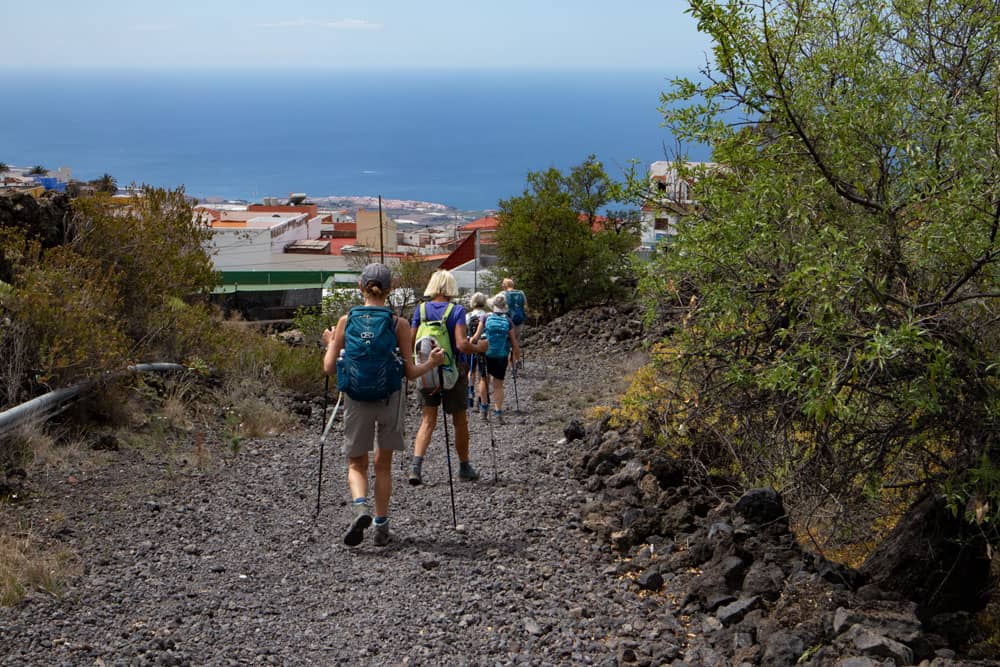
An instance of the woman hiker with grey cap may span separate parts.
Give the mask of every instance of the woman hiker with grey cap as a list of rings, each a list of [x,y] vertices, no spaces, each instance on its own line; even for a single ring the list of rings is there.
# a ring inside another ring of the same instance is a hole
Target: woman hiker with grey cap
[[[352,499],[352,520],[343,538],[347,546],[355,546],[362,541],[364,532],[373,522],[368,503],[368,475],[369,453],[373,448],[377,431],[378,445],[374,458],[375,477],[374,500],[375,512],[373,542],[376,546],[384,546],[389,542],[388,513],[392,487],[391,466],[393,452],[404,450],[404,419],[406,408],[405,391],[400,387],[383,400],[363,401],[344,396],[344,449],[348,459],[348,482]],[[443,351],[436,349],[424,363],[414,364],[412,335],[406,319],[395,317],[385,305],[391,286],[391,272],[384,264],[372,263],[363,269],[359,282],[365,307],[384,308],[393,319],[397,351],[402,359],[405,378],[414,379],[445,362]],[[335,372],[338,359],[347,344],[346,332],[349,320],[356,309],[341,317],[334,330],[326,329],[321,337],[327,346],[323,361],[324,372],[329,375]],[[363,312],[386,316],[370,309]]]

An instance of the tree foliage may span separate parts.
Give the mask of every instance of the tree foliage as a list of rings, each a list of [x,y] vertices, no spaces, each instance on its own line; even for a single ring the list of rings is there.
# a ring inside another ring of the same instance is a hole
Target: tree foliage
[[[0,207],[0,229],[0,255],[9,286],[0,293],[0,352],[19,360],[5,366],[0,404],[12,404],[29,396],[41,386],[59,386],[122,369],[128,362],[154,360],[182,361],[205,346],[212,325],[206,309],[189,298],[211,288],[217,279],[203,245],[208,232],[195,219],[183,192],[147,188],[125,203],[100,195],[69,201],[66,197],[49,199],[45,207],[26,206]]]
[[[90,182],[98,192],[109,194],[116,194],[118,187],[117,180],[110,174],[104,173],[101,177]]]
[[[846,502],[908,485],[951,488],[956,507],[987,507],[979,521],[998,520],[1000,493],[975,480],[990,479],[1000,444],[1000,134],[1000,15],[994,2],[947,0],[936,2],[861,0],[690,0],[690,12],[714,42],[714,61],[699,80],[676,80],[663,100],[666,123],[680,139],[711,144],[719,168],[684,175],[695,181],[696,210],[681,222],[675,242],[662,249],[642,282],[652,300],[690,307],[683,331],[661,357],[668,383],[660,416],[668,432],[756,483],[770,483],[797,494]]]
[[[496,233],[499,261],[504,270],[515,277],[518,287],[527,293],[531,308],[539,310],[544,318],[551,318],[574,308],[614,297],[623,290],[622,281],[628,276],[629,256],[637,244],[638,220],[633,213],[600,214],[603,209],[625,197],[622,185],[611,180],[595,157],[592,155],[565,175],[555,168],[527,174],[527,186],[522,195],[501,201],[498,215],[500,224]]]

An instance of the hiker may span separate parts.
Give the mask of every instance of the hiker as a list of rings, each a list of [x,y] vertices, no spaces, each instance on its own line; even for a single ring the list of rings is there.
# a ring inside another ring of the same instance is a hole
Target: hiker
[[[396,317],[385,303],[391,288],[391,272],[384,264],[374,263],[364,267],[359,282],[365,306],[355,308],[340,318],[334,330],[326,329],[322,336],[326,349],[323,361],[324,372],[329,375],[337,371],[339,388],[344,387],[344,451],[348,458],[348,482],[352,499],[352,519],[343,539],[347,546],[356,546],[362,541],[364,532],[373,522],[368,503],[368,480],[369,456],[377,433],[378,447],[375,451],[374,516],[373,544],[384,547],[389,541],[388,512],[392,488],[391,467],[393,452],[404,450],[405,391],[400,390],[402,377],[414,379],[445,362],[444,351],[436,350],[421,364],[414,364],[411,332],[404,318]],[[365,339],[374,340],[366,349],[378,349],[380,358],[359,360],[364,354]],[[354,331],[368,323],[367,336],[359,336]],[[386,396],[375,400],[358,400],[350,395],[360,396]],[[377,365],[372,369],[372,364],[382,364],[383,374]],[[384,338],[381,346],[378,333]]]
[[[483,336],[489,345],[485,355],[487,376],[482,379],[482,391],[486,392],[486,382],[490,381],[492,385],[492,396],[493,404],[492,417],[497,424],[503,425],[504,382],[509,360],[516,364],[521,354],[514,326],[508,313],[509,309],[503,291],[492,298],[488,303],[492,313],[486,319]],[[480,408],[480,415],[483,420],[489,419],[488,412],[489,406],[485,402]]]
[[[526,316],[527,301],[524,292],[520,290],[514,289],[514,279],[507,277],[502,280],[503,291],[507,304],[511,321],[514,326],[516,335],[519,341],[522,339],[522,331]]]
[[[469,299],[470,310],[466,316],[467,331],[471,342],[475,345],[482,338],[485,321],[489,314],[486,295],[480,292],[475,292]],[[474,387],[478,396],[478,404],[482,405],[488,402],[485,392],[485,382],[477,382],[475,377],[485,378],[485,358],[481,354],[467,355],[466,361],[469,367],[470,402],[468,407],[473,409],[472,398],[472,391]]]
[[[451,415],[455,433],[455,446],[459,460],[459,478],[466,481],[475,481],[480,477],[469,460],[469,433],[467,417],[468,366],[457,353],[469,355],[487,351],[487,342],[482,340],[475,344],[469,342],[464,308],[460,305],[451,303],[451,299],[458,296],[457,282],[451,272],[443,269],[435,272],[430,279],[424,293],[430,300],[423,303],[415,311],[411,324],[414,337],[421,328],[421,323],[444,321],[447,333],[440,347],[449,346],[446,355],[457,368],[457,375],[450,388],[439,387],[435,390],[422,389],[419,393],[422,409],[422,419],[416,434],[409,483],[414,486],[422,484],[422,463],[438,418],[438,406],[443,406],[445,415]]]

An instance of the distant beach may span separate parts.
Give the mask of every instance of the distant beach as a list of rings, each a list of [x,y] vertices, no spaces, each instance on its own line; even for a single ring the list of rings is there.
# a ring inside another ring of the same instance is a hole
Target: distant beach
[[[0,106],[0,161],[72,167],[74,178],[91,179],[110,172],[122,186],[134,182],[174,188],[182,184],[192,197],[253,200],[303,191],[312,199],[381,196],[388,200],[431,202],[463,211],[496,209],[499,200],[522,193],[527,173],[553,166],[564,170],[595,153],[613,176],[620,176],[633,158],[643,165],[664,157],[664,146],[674,145],[667,131],[661,127],[657,106],[669,72],[531,72],[491,71],[230,73],[67,71],[40,76],[0,70],[6,104]]]

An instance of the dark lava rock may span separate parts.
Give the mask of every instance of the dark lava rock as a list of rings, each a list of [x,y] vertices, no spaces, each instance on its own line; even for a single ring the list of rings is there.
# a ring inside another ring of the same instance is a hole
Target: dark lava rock
[[[637,577],[636,582],[640,589],[654,591],[658,590],[664,585],[664,579],[659,570],[659,568],[654,566],[646,570]]]
[[[759,525],[777,521],[785,517],[786,515],[780,496],[772,489],[759,488],[748,491],[739,499],[734,507],[734,511],[741,516],[748,522]]]
[[[572,419],[564,428],[563,433],[568,443],[583,438],[586,434],[586,430],[583,422],[577,419]]]

